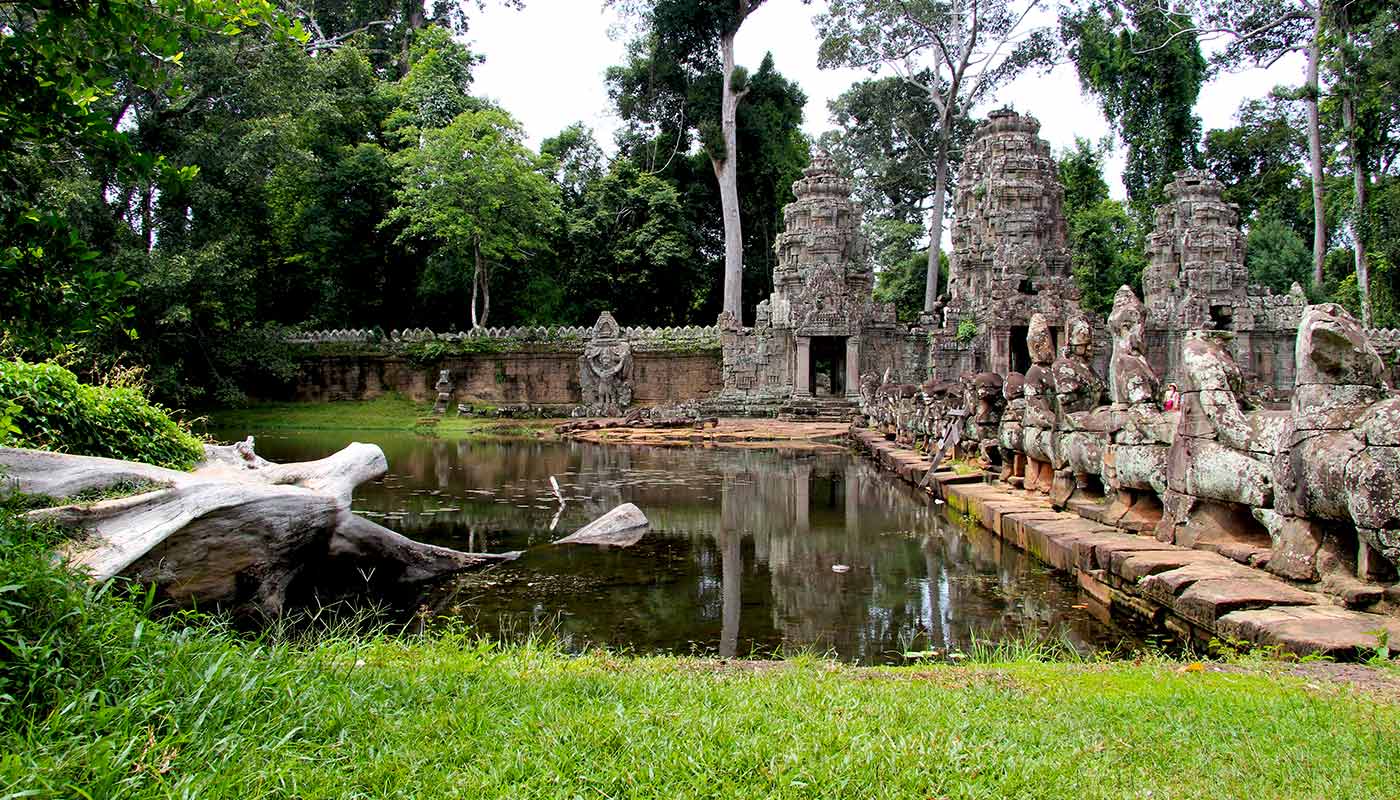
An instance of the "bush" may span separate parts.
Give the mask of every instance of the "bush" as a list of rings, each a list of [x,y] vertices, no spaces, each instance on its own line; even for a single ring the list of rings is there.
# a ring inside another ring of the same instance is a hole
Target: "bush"
[[[164,408],[150,402],[138,388],[106,387],[80,383],[72,372],[53,364],[31,364],[20,361],[0,361],[0,424],[0,444],[143,462],[176,469],[189,469],[203,457],[203,446],[186,428],[172,419]]]

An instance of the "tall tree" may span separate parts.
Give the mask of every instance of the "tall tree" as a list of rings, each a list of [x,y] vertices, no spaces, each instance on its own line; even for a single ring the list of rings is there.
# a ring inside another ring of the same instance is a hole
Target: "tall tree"
[[[486,325],[490,310],[491,269],[502,264],[517,263],[539,253],[559,215],[558,190],[549,178],[552,162],[527,150],[519,124],[500,110],[463,111],[446,127],[423,129],[418,145],[395,154],[393,160],[400,169],[396,203],[383,224],[402,224],[401,241],[439,243],[451,259],[444,267],[453,275],[462,274],[462,264],[470,264],[470,317],[473,328]]]
[[[1400,43],[1400,14],[1390,3],[1358,1],[1339,4],[1327,12],[1330,34],[1324,63],[1332,74],[1341,120],[1342,144],[1352,179],[1352,207],[1348,222],[1363,325],[1372,323],[1370,252],[1372,223],[1369,204],[1374,175],[1391,165],[1400,147],[1394,140],[1400,132],[1400,101],[1396,100],[1397,53]]]
[[[1027,19],[1040,5],[1040,0],[1017,3],[1005,0],[832,0],[826,12],[817,17],[816,24],[820,36],[819,65],[825,67],[889,68],[900,78],[923,90],[936,111],[935,121],[938,134],[926,275],[924,313],[932,313],[937,299],[938,275],[948,189],[950,144],[956,122],[994,94],[997,88],[1032,65],[1048,63],[1055,49],[1050,29],[1027,25]]]
[[[697,255],[721,270],[727,258],[726,229],[713,210],[721,203],[719,183],[708,177],[714,172],[710,148],[704,143],[718,131],[714,110],[719,107],[723,80],[718,70],[699,73],[664,55],[652,36],[629,43],[627,62],[608,69],[608,90],[625,125],[618,135],[619,153],[645,170],[662,175],[679,191],[683,203],[690,211]],[[744,158],[738,162],[736,178],[742,219],[743,307],[750,310],[769,289],[773,256],[772,244],[783,204],[791,201],[791,185],[808,161],[808,143],[800,128],[806,98],[798,86],[778,72],[770,54],[745,80],[747,93],[736,114],[736,140]],[[697,307],[714,314],[723,310],[721,293],[712,300],[704,299]]]
[[[911,223],[923,223],[935,182],[939,132],[936,108],[922,88],[895,76],[858,81],[827,105],[835,128],[821,135],[820,142],[840,168],[853,177],[856,197],[862,204],[868,219],[888,218]],[[949,148],[954,160],[962,148]]]
[[[1176,171],[1197,165],[1201,123],[1193,110],[1206,74],[1206,65],[1188,17],[1156,0],[1092,0],[1062,11],[1061,32],[1084,89],[1093,94],[1127,150],[1123,179],[1129,202],[1140,225],[1149,226],[1153,208],[1165,200],[1163,190]]]
[[[609,0],[609,5],[644,19],[653,53],[651,63],[668,62],[681,68],[671,76],[690,84],[709,74],[718,76],[720,92],[718,106],[705,111],[698,123],[702,141],[719,189],[724,233],[724,276],[723,311],[742,321],[743,289],[743,241],[739,188],[738,108],[750,91],[748,71],[736,64],[734,51],[736,35],[746,21],[766,0]]]

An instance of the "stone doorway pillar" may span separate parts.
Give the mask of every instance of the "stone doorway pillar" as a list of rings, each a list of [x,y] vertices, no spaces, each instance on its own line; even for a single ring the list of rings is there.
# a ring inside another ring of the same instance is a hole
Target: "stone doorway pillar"
[[[848,400],[860,400],[860,349],[858,336],[849,336],[846,341],[845,376],[845,395]]]
[[[794,397],[806,398],[812,396],[811,383],[811,342],[809,337],[799,335],[796,339],[796,357],[797,361],[795,375],[794,389],[793,393]]]

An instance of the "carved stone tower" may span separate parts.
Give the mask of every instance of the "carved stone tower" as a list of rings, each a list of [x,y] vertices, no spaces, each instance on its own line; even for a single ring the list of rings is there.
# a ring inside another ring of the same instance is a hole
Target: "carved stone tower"
[[[961,370],[1024,371],[1030,364],[1025,337],[1031,313],[1043,313],[1057,335],[1080,298],[1071,276],[1062,190],[1048,143],[1038,137],[1039,123],[1035,118],[1006,109],[994,111],[977,129],[962,164],[954,206],[948,299],[942,322],[945,335],[955,332],[961,323],[972,322],[977,326],[970,362],[958,365]],[[934,365],[944,372],[952,365]]]
[[[791,328],[807,336],[855,336],[872,312],[873,276],[866,243],[860,232],[861,207],[850,199],[852,183],[836,174],[831,158],[819,152],[793,187],[796,200],[783,208],[784,230],[776,239],[777,262],[773,277],[775,289],[768,304],[773,327]]]
[[[894,308],[873,302],[874,275],[866,242],[860,231],[861,207],[850,199],[852,183],[836,173],[831,158],[818,151],[802,177],[793,184],[795,200],[783,209],[784,230],[777,236],[773,294],[757,307],[755,326],[751,330],[723,320],[725,391],[778,402],[827,398],[844,402],[858,398],[861,369],[904,362],[895,339]]]
[[[1142,277],[1150,327],[1171,329],[1233,329],[1240,310],[1247,310],[1248,275],[1244,261],[1244,238],[1239,229],[1237,208],[1221,199],[1223,185],[1208,172],[1191,170],[1176,173],[1175,180],[1166,187],[1168,201],[1155,209],[1154,229],[1149,238],[1148,253],[1150,263]]]
[[[1216,329],[1232,332],[1230,352],[1251,379],[1280,388],[1292,387],[1292,336],[1306,301],[1300,286],[1286,295],[1274,295],[1267,290],[1250,286],[1245,261],[1245,250],[1236,207],[1221,200],[1223,184],[1207,171],[1188,170],[1176,173],[1175,180],[1166,187],[1167,202],[1155,209],[1154,229],[1148,241],[1149,264],[1143,275],[1144,302],[1147,308],[1148,349],[1156,369],[1170,380],[1179,379],[1181,349],[1187,330]]]

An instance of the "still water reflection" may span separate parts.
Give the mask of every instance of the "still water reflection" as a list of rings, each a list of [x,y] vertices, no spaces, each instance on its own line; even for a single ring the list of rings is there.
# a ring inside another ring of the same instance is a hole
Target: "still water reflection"
[[[519,561],[457,579],[415,599],[442,613],[458,614],[495,636],[511,639],[546,630],[570,647],[603,646],[639,652],[694,652],[733,656],[813,649],[861,663],[897,661],[907,650],[961,650],[977,639],[1023,638],[1027,629],[1061,635],[1085,650],[1138,643],[1133,633],[1094,617],[1075,588],[981,529],[963,530],[907,488],[845,451],[802,452],[726,449],[670,449],[527,441],[449,443],[404,434],[315,433],[259,436],[259,452],[276,461],[317,459],[356,439],[376,442],[387,452],[391,473],[357,490],[354,510],[417,539],[474,551],[528,551]],[[649,516],[653,528],[640,544],[624,550],[548,545],[622,502],[634,502]],[[567,500],[561,514],[548,477],[556,477]]]

